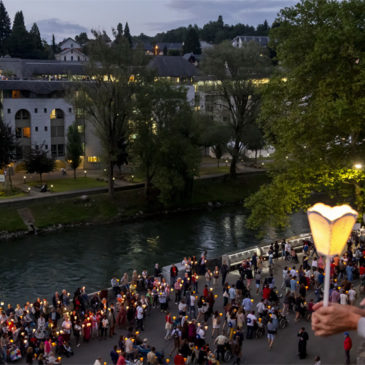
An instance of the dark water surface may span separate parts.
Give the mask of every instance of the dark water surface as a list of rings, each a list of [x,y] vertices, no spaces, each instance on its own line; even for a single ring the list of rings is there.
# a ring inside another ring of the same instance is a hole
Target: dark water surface
[[[72,293],[77,287],[85,285],[89,293],[110,285],[110,278],[114,275],[120,277],[127,270],[152,269],[155,262],[159,262],[161,266],[180,261],[186,255],[200,254],[202,250],[208,250],[208,257],[215,257],[228,252],[270,241],[278,238],[287,237],[309,231],[306,216],[298,213],[292,217],[290,227],[284,232],[267,231],[264,239],[258,240],[253,232],[244,228],[245,210],[235,207],[231,207],[208,211],[192,212],[134,223],[76,228],[45,235],[33,236],[22,239],[0,243],[0,302],[22,304],[27,300],[33,300],[37,297],[50,298],[54,291],[65,288]]]

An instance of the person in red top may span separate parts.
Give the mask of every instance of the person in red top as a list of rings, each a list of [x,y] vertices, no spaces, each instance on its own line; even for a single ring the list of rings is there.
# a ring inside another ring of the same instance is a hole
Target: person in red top
[[[208,298],[209,290],[208,289],[208,285],[205,285],[203,292],[203,296],[206,298]]]
[[[350,337],[348,332],[346,332],[345,331],[344,336],[345,334],[344,347],[346,358],[346,363],[347,365],[350,364],[350,351],[352,347],[352,341]]]
[[[269,300],[271,290],[270,289],[268,286],[269,285],[264,285],[262,296],[265,300]]]
[[[176,356],[174,358],[174,364],[177,365],[185,365],[185,360],[181,353],[179,351]]]

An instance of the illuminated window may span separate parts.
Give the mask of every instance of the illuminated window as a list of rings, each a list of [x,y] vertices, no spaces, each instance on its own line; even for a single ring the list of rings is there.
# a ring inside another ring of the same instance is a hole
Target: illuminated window
[[[78,125],[77,127],[78,131],[80,134],[84,132],[84,128],[83,125]]]
[[[12,90],[12,98],[20,98],[21,95],[20,90]]]
[[[97,156],[88,156],[88,162],[92,163],[96,163],[100,162],[100,158]]]
[[[26,127],[24,128],[23,129],[23,138],[30,138],[31,134],[31,132],[30,127]]]

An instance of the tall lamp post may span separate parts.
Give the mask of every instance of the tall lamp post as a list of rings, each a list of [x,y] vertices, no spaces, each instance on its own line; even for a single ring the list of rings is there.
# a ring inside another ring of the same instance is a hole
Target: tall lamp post
[[[331,207],[322,203],[318,203],[308,209],[307,213],[312,235],[317,251],[326,257],[325,278],[323,306],[328,306],[330,279],[330,268],[331,258],[335,255],[341,255],[342,252],[349,237],[358,215],[358,213],[349,206],[345,205]]]

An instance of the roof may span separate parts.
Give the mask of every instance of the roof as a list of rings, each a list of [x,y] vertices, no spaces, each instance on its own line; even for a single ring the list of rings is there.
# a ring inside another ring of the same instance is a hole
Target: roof
[[[73,38],[69,37],[65,39],[60,43],[59,42],[59,47],[62,47],[63,44],[70,40],[76,44],[80,47],[79,43],[74,40]]]
[[[188,53],[187,53],[183,55],[183,58],[189,61],[190,58],[193,57],[197,60],[200,60],[200,55],[197,55],[192,52]]]
[[[85,66],[86,64],[82,62],[68,62],[49,60],[37,60],[21,59],[6,57],[0,59],[0,68],[4,71],[11,71],[19,78],[31,78],[32,76],[43,75],[62,75],[67,74],[82,75],[86,74]]]
[[[31,80],[33,81],[25,80],[0,80],[0,90],[24,90],[33,92],[37,94],[49,94],[55,91],[62,91],[72,84],[71,82],[55,81]]]
[[[169,50],[180,50],[182,47],[182,43],[170,42],[158,42],[157,44],[158,48],[162,50],[166,47]]]
[[[78,54],[84,56],[86,56],[83,52],[79,51],[81,50],[76,48],[72,49],[68,48],[63,50],[62,51],[55,55],[56,56],[61,56],[65,54],[70,53],[72,50],[74,54]]]
[[[158,75],[162,77],[183,77],[190,78],[198,74],[196,67],[182,57],[180,56],[155,56],[149,63],[147,67],[151,69],[155,69]]]
[[[243,35],[245,36],[237,36],[232,40],[234,41],[238,39],[244,42],[256,41],[262,45],[267,45],[269,42],[269,37],[267,36],[249,36]]]

